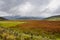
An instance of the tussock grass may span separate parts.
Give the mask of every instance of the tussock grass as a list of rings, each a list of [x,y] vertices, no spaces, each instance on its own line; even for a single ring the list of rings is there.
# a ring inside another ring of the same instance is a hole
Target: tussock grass
[[[27,23],[23,21],[0,21],[0,40],[60,40],[60,33],[58,32],[57,34],[56,32],[51,33],[51,32],[48,32],[40,28],[37,28],[37,25],[39,26],[38,24],[40,24],[38,23],[39,21],[34,25],[33,24],[35,23],[35,20],[34,23],[31,21],[32,24],[29,23],[29,24],[24,24],[24,23]],[[41,26],[43,26],[42,24]],[[47,22],[46,23],[48,24]],[[55,24],[53,23],[53,24]],[[26,25],[24,26],[24,25]],[[30,27],[28,28],[28,27]],[[25,29],[25,28],[27,28]],[[42,22],[41,23],[42,23]],[[51,22],[50,22],[51,23]],[[44,24],[44,23],[43,23]],[[23,24],[24,24],[24,25]],[[36,24],[37,24],[37,25]],[[46,25],[47,26],[47,25]],[[22,27],[23,27],[23,28]],[[33,27],[33,28],[32,28]],[[52,30],[53,31],[53,30]]]

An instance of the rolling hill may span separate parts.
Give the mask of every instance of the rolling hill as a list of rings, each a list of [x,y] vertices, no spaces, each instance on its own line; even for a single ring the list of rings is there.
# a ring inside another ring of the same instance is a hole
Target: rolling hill
[[[24,17],[20,16],[6,16],[1,19],[3,19],[14,20],[48,20],[55,21],[59,21],[60,19],[60,15],[55,15],[57,16],[52,16],[47,18],[39,17],[30,17],[22,16]]]
[[[30,17],[22,16],[24,17],[20,16],[5,16],[4,18],[11,20],[40,20],[44,18],[38,17]]]
[[[0,21],[4,20],[8,20],[6,18],[2,17],[0,17]]]
[[[58,16],[54,16],[43,19],[45,20],[56,21],[60,21],[60,15],[56,15]]]

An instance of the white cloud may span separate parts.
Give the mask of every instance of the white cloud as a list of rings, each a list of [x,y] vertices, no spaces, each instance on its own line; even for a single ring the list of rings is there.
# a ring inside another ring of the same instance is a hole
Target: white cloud
[[[35,8],[30,2],[26,2],[22,4],[11,9],[10,10],[9,12],[15,13],[17,13],[12,15],[16,15],[27,16],[31,13],[29,12],[33,12],[31,11]]]
[[[11,16],[11,15],[5,12],[1,11],[0,12],[0,17],[5,16]]]
[[[15,2],[12,2],[12,3],[12,4],[10,4],[9,5],[9,6],[8,6],[10,10],[9,9],[8,13],[6,15],[9,13],[10,13],[9,16],[10,14],[14,15],[27,16],[42,17],[49,17],[53,15],[57,15],[57,12],[56,14],[52,12],[54,12],[56,9],[57,11],[57,9],[60,5],[60,0],[50,0],[49,4],[48,1],[49,0],[43,1],[45,0],[27,0],[29,1],[25,0],[23,0],[25,1],[21,3],[17,3],[19,4],[17,5],[13,7],[12,6],[13,3],[14,4],[15,5]],[[5,9],[8,10],[7,6]],[[18,2],[17,0],[14,1]],[[11,5],[11,10],[10,7],[10,6]],[[58,14],[59,16],[60,14],[60,13]],[[3,14],[5,14],[4,12]],[[3,2],[2,3],[3,5]],[[6,6],[6,5],[5,4],[5,6]],[[0,6],[0,8],[1,8],[1,7]]]
[[[20,11],[19,15],[21,12],[21,16],[26,16],[28,12],[28,15],[30,11],[31,12],[34,8],[32,4],[28,2],[25,2],[27,3],[20,5],[18,8],[19,13]],[[23,13],[23,14],[22,15],[22,13]]]
[[[19,6],[19,11],[23,12],[27,12],[32,9],[31,8],[32,5],[28,2],[27,2],[24,4]]]
[[[56,9],[57,11],[57,9],[60,5],[60,0],[51,0],[51,2],[46,6],[40,8],[40,12],[42,12],[40,16],[43,17],[48,17],[56,15],[60,15],[60,13],[53,13]]]
[[[58,6],[60,6],[60,0],[51,0],[51,2],[52,3],[48,4],[47,8],[48,8],[52,11],[57,9]]]
[[[6,3],[4,1],[0,0],[0,10],[2,8],[4,3]]]

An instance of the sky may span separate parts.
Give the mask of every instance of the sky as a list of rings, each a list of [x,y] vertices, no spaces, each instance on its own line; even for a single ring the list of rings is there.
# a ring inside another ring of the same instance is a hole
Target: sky
[[[43,18],[57,15],[60,15],[60,0],[0,0],[0,17],[3,16],[18,16],[16,15],[20,16],[24,17],[22,16],[31,17],[43,17]]]

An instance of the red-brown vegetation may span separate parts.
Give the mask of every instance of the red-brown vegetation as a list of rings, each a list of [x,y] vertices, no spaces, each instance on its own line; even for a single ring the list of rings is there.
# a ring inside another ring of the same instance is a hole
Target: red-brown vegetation
[[[24,21],[27,23],[16,25],[19,26],[23,29],[32,29],[30,28],[37,29],[41,29],[39,28],[46,30],[47,31],[60,32],[60,21],[44,21],[34,20],[30,20],[28,21]]]

